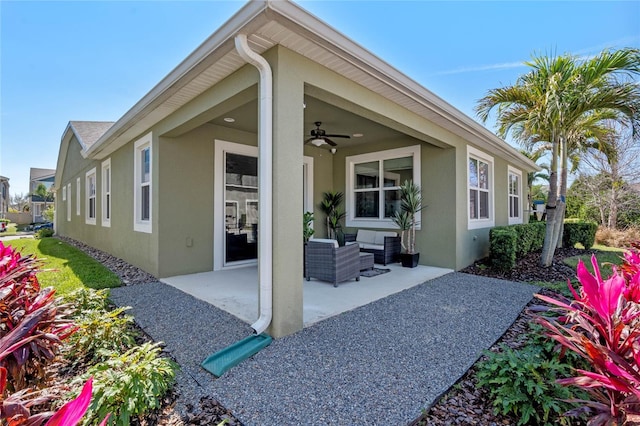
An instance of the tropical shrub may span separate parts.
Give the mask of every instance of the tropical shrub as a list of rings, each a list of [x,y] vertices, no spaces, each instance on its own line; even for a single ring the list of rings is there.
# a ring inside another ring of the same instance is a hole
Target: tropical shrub
[[[124,352],[135,345],[135,334],[133,330],[134,318],[123,313],[130,307],[121,307],[110,311],[100,309],[86,310],[76,318],[77,331],[68,340],[66,356],[79,362],[92,361],[102,361],[113,352]]]
[[[505,227],[493,228],[490,232],[490,256],[492,267],[497,268],[495,269],[506,271],[514,268],[516,263],[516,250],[517,234],[513,228]]]
[[[97,290],[89,288],[81,287],[63,296],[63,299],[73,307],[73,311],[72,316],[77,317],[87,311],[98,310],[106,310],[109,308],[108,293],[108,289],[103,289]]]
[[[11,247],[5,247],[0,241],[0,343],[0,367],[6,369],[7,387],[14,392],[30,385],[37,385],[45,379],[45,365],[54,358],[62,341],[75,331],[75,326],[69,317],[69,305],[58,305],[54,297],[55,291],[51,288],[41,289],[36,274],[37,263],[33,257],[23,257]]]
[[[572,404],[563,401],[575,397],[569,389],[556,383],[556,379],[568,376],[571,371],[571,366],[567,363],[560,360],[557,354],[549,354],[542,345],[529,344],[518,350],[514,350],[504,345],[500,345],[501,351],[497,353],[485,351],[487,359],[479,363],[477,372],[478,386],[487,389],[493,402],[494,412],[506,415],[510,415],[518,419],[517,425],[536,424],[536,425],[569,424],[569,419],[560,416],[566,411],[573,408]]]
[[[560,344],[563,348],[574,352],[587,361],[589,369],[575,369],[576,376],[558,380],[559,384],[579,387],[589,395],[589,399],[580,400],[582,407],[573,411],[569,414],[585,412],[591,416],[589,425],[621,425],[635,417],[637,422],[640,415],[640,244],[625,253],[625,262],[618,272],[615,267],[611,278],[603,279],[595,256],[591,257],[594,274],[589,273],[582,260],[577,265],[577,275],[581,286],[576,290],[568,283],[573,300],[560,297],[554,298],[542,295],[535,296],[550,304],[548,308],[539,308],[555,315],[550,317],[538,315],[535,320],[545,328],[548,336]]]
[[[43,228],[39,230],[38,230],[36,234],[36,237],[39,239],[52,237],[54,234],[54,230],[50,228]]]
[[[177,364],[165,357],[160,356],[161,349],[159,343],[146,343],[127,351],[121,355],[115,352],[105,361],[92,367],[88,370],[87,375],[94,377],[94,398],[88,410],[84,424],[89,425],[111,413],[107,424],[127,426],[131,424],[132,419],[143,415],[151,410],[159,408],[161,404],[160,397],[166,393],[174,381]]]

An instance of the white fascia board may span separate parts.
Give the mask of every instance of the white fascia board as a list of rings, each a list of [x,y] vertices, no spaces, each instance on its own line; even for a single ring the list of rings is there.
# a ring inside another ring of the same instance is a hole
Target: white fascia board
[[[435,94],[354,41],[345,36],[294,3],[281,1],[270,2],[270,7],[291,22],[298,26],[297,33],[310,33],[314,35],[314,39],[329,51],[362,70],[384,81],[399,92],[428,108],[433,112],[441,116],[461,129],[477,137],[479,142],[487,143],[490,147],[496,148],[513,162],[518,164],[528,170],[541,170],[536,164],[525,157],[503,140]]]
[[[228,45],[227,50],[231,52],[234,48],[233,38],[248,24],[264,11],[269,5],[269,1],[250,1],[197,48],[130,109],[103,135],[86,151],[86,155],[94,158],[108,144],[114,141],[136,123],[145,117],[165,100],[176,92],[189,81],[189,74],[195,72],[194,78],[199,72],[196,68],[213,52],[218,51],[226,42]],[[184,84],[179,84],[181,79],[185,79]]]

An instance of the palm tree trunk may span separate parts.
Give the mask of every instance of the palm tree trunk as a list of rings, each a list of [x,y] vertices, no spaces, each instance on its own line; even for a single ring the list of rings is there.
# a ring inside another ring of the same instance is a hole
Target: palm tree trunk
[[[554,230],[556,234],[555,238],[556,240],[556,247],[562,247],[563,245],[564,218],[566,209],[566,199],[568,180],[568,148],[566,138],[562,137],[560,141],[560,159],[561,163],[560,184],[560,199],[556,206],[556,212],[558,224]]]
[[[556,207],[557,203],[558,175],[557,177],[559,145],[555,135],[552,138],[552,152],[550,164],[549,184],[550,182],[548,199],[546,209],[547,219],[544,242],[542,251],[540,265],[547,267],[551,266],[556,246],[557,238],[554,240],[555,232],[555,228],[557,225],[557,211]]]

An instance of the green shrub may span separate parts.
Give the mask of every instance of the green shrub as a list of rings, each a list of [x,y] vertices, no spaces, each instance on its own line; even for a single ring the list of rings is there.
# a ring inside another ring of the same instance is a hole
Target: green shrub
[[[75,311],[75,316],[79,316],[84,312],[94,310],[101,310],[105,311],[108,310],[109,302],[107,298],[108,294],[108,289],[95,290],[95,289],[81,287],[63,296],[64,302],[71,304]]]
[[[10,222],[10,220],[8,219],[0,218],[0,223],[6,223],[8,225]]]
[[[566,247],[574,247],[576,243],[582,244],[586,249],[590,249],[594,245],[597,228],[597,224],[590,222],[564,222],[563,245]]]
[[[160,356],[160,344],[147,343],[132,349],[123,354],[114,353],[104,362],[90,368],[82,381],[93,375],[93,399],[84,421],[84,425],[95,425],[111,412],[107,425],[118,425],[127,426],[132,424],[132,420],[162,406],[160,398],[168,391],[174,381],[177,364],[169,359]]]
[[[68,340],[67,356],[79,361],[86,360],[102,361],[114,351],[121,352],[126,351],[135,345],[135,333],[132,328],[134,321],[133,316],[122,315],[130,307],[123,307],[110,311],[99,309],[85,311],[77,317],[75,321],[78,329]]]
[[[36,236],[39,239],[52,237],[54,234],[54,230],[50,228],[45,228],[38,230]]]
[[[490,230],[490,257],[492,266],[496,269],[506,271],[514,268],[516,261],[516,247],[517,235],[514,229],[509,227],[497,227]]]
[[[545,222],[534,222],[536,223],[519,224],[510,226],[515,230],[517,235],[516,250],[516,254],[518,258],[525,256],[527,254],[541,249],[543,245],[545,232]]]
[[[510,415],[518,419],[517,425],[533,424],[537,425],[570,424],[569,419],[561,416],[567,411],[574,407],[570,404],[562,401],[575,397],[569,389],[556,383],[556,379],[567,377],[571,374],[571,365],[561,362],[555,357],[549,357],[543,347],[530,344],[519,350],[514,350],[502,344],[500,353],[486,352],[487,360],[479,362],[477,371],[478,386],[485,388],[493,401],[494,412],[506,415]]]

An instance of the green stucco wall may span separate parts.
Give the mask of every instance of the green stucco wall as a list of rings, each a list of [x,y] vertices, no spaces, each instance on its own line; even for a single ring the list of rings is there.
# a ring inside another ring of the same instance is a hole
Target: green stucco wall
[[[61,182],[56,182],[57,194],[56,230],[58,234],[83,242],[93,247],[110,253],[154,275],[158,275],[158,256],[157,233],[148,234],[133,231],[133,194],[134,154],[133,143],[128,144],[110,155],[111,163],[111,203],[112,207],[110,228],[102,225],[102,171],[101,167],[103,160],[85,160],[80,153],[81,146],[74,137],[70,141]],[[96,225],[86,224],[86,172],[95,167],[96,171]],[[66,185],[71,182],[71,194],[67,193],[67,197],[71,196],[71,221],[67,221],[67,202],[62,200],[62,185]],[[158,185],[154,184],[152,188],[153,227],[156,228],[158,193]],[[80,215],[76,215],[76,202],[78,195],[75,182],[79,176],[81,187],[80,195],[81,199]],[[153,138],[152,145],[153,162],[157,165],[157,139]],[[153,167],[153,182],[157,182],[157,167]]]

